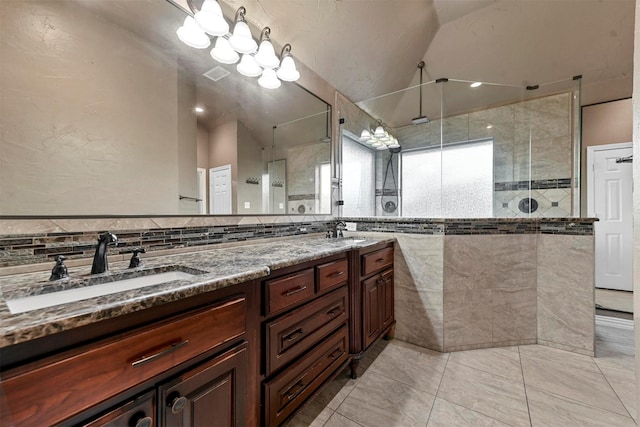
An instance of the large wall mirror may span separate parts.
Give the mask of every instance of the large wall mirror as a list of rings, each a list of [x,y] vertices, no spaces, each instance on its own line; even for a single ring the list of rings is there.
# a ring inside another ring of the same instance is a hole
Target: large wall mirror
[[[219,64],[210,57],[209,49],[195,50],[178,41],[176,30],[183,22],[187,14],[170,1],[94,0],[0,1],[0,216],[230,214],[303,214],[330,213],[329,190],[331,106],[297,84],[284,82],[278,90],[259,87],[257,79],[239,75],[234,65]],[[229,190],[221,199],[213,189],[222,182]],[[272,35],[275,44],[285,42]],[[255,38],[260,30],[251,27]]]

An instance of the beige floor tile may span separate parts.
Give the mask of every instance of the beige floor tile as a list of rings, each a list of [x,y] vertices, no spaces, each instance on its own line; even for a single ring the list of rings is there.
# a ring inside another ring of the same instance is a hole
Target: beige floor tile
[[[338,408],[338,413],[366,427],[391,427],[396,426],[400,427],[425,426],[435,397],[428,393],[418,390],[374,372],[367,371],[359,380],[355,388]]]
[[[636,387],[634,370],[627,367],[623,361],[601,360],[595,360],[606,379],[611,386],[618,397],[622,402],[629,413],[633,418],[637,418],[636,397]]]
[[[596,426],[601,427],[618,427],[635,426],[634,421],[629,417],[622,416],[618,414],[583,404],[573,400],[542,391],[527,385],[527,394],[532,423],[533,427],[541,426],[584,427]]]
[[[528,345],[524,346],[519,346],[519,350],[521,357],[536,358],[568,367],[573,368],[580,369],[595,373],[600,373],[600,372],[592,357],[579,354],[542,345]]]
[[[520,356],[516,347],[505,347],[503,348],[494,348],[455,352],[450,354],[449,361],[458,363],[486,372],[519,382],[523,382],[522,371],[520,363]]]
[[[525,394],[524,386],[521,382],[517,382],[454,362],[448,362],[447,367],[437,396],[464,407],[514,426],[529,426],[529,419]]]
[[[299,410],[297,414],[286,423],[285,422],[284,427],[320,427],[324,425],[326,421],[330,418],[334,411],[318,403],[314,400],[306,404],[303,408]]]
[[[566,364],[530,357],[526,355],[521,355],[525,383],[529,386],[590,405],[623,415],[628,415],[626,410],[603,375],[599,372],[594,372],[573,367]]]
[[[479,413],[455,404],[446,400],[440,398],[436,398],[431,413],[427,427],[451,427],[455,426],[460,427],[468,426],[471,427],[500,427],[509,425]]]
[[[595,289],[595,303],[603,308],[616,310],[629,313],[633,313],[633,292],[621,291],[605,289]]]
[[[361,425],[356,422],[349,419],[338,413],[334,413],[324,425],[324,427],[360,427]]]
[[[338,407],[350,393],[356,385],[357,381],[350,378],[348,374],[349,370],[347,369],[341,373],[323,389],[321,393],[314,398],[314,402],[333,410],[337,409]]]
[[[394,340],[387,346],[369,368],[371,371],[403,383],[415,388],[429,393],[435,395],[441,380],[445,367],[449,355],[429,350],[398,340]]]

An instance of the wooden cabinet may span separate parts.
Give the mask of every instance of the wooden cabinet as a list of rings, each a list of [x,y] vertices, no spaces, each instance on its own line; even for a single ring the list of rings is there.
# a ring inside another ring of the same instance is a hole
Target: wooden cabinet
[[[394,296],[393,273],[394,249],[391,243],[361,249],[352,253],[352,263],[356,266],[353,270],[352,279],[357,285],[351,286],[350,298],[351,302],[351,315],[350,322],[351,332],[350,343],[351,361],[350,365],[352,378],[356,379],[359,359],[367,348],[391,329],[395,322],[394,315]]]
[[[246,426],[245,401],[248,356],[246,343],[202,364],[159,387],[161,425],[175,427],[224,426]]]
[[[154,390],[123,404],[91,422],[84,424],[84,427],[153,427],[157,425],[156,414],[156,395]]]
[[[247,413],[253,423],[257,422],[255,411],[244,404],[249,400],[251,405],[257,405],[257,364],[257,358],[250,360],[248,347],[257,345],[257,307],[255,285],[238,285],[248,293],[233,293],[229,290],[220,293],[220,299],[180,314],[85,344],[2,372],[0,384],[0,426],[97,425],[151,427],[166,425],[190,425],[166,408],[166,402],[174,390],[186,398],[179,401],[188,403],[183,412],[192,420],[207,419],[209,410],[215,407],[215,422],[195,424],[223,426],[245,425]],[[165,383],[176,389],[164,385],[156,390],[156,385]],[[212,298],[201,295],[200,301]]]
[[[295,413],[300,406],[347,363],[349,356],[349,286],[350,275],[349,261],[346,253],[281,270],[264,282],[265,302],[263,324],[263,368],[264,372],[263,391],[263,426],[278,426]],[[282,289],[302,289],[286,304],[274,304],[274,288],[278,289],[275,299],[282,301]]]
[[[368,348],[393,321],[393,270],[388,270],[383,273],[378,274],[362,282],[363,309],[363,329],[364,349]]]

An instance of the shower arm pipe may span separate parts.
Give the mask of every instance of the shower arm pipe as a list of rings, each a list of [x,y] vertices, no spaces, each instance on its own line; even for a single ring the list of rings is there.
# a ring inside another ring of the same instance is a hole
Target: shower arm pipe
[[[420,75],[419,82],[420,80],[419,99],[419,117],[422,117],[422,103],[423,105],[422,98],[422,94],[423,74],[423,70],[425,65],[425,61],[421,61],[418,63],[418,67],[420,71]]]

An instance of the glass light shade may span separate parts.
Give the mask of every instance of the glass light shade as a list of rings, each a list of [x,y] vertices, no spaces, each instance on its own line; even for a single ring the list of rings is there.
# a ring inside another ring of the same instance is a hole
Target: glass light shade
[[[377,141],[375,141],[371,143],[371,146],[377,148],[381,147],[385,147],[386,146],[382,143]]]
[[[389,145],[388,148],[400,148],[400,145],[396,143],[395,144]]]
[[[205,32],[214,36],[221,36],[227,34],[229,30],[229,26],[223,16],[220,6],[216,0],[205,0],[200,11],[195,14],[195,20],[198,24]]]
[[[375,128],[374,136],[377,138],[384,138],[385,136],[385,132],[381,125]]]
[[[377,150],[383,150],[387,149],[387,146],[385,144],[381,144],[383,145],[376,147]]]
[[[248,77],[257,77],[261,75],[262,69],[258,65],[252,55],[247,54],[243,54],[241,59],[239,63],[237,64],[236,68],[239,73]]]
[[[258,51],[254,58],[258,64],[262,67],[266,69],[273,69],[279,65],[279,60],[276,55],[272,43],[268,40],[263,40],[260,44]]]
[[[238,52],[243,54],[247,54],[256,52],[257,48],[257,43],[252,37],[249,27],[246,23],[242,21],[238,21],[235,25],[232,36],[230,37],[229,42],[232,48]]]
[[[371,135],[368,129],[363,129],[359,138],[359,141],[362,142],[367,142],[371,139]]]
[[[191,16],[187,16],[182,27],[177,29],[176,34],[181,41],[187,45],[194,48],[203,49],[210,46],[210,39]]]
[[[278,89],[281,85],[281,81],[277,78],[276,73],[273,69],[266,68],[262,73],[262,76],[258,80],[258,84],[263,87],[269,89]]]
[[[240,58],[237,52],[234,51],[229,44],[228,40],[222,37],[218,37],[216,40],[215,45],[210,54],[214,60],[224,64],[233,64],[237,62]]]
[[[297,71],[294,60],[291,56],[288,55],[283,58],[281,62],[280,67],[277,72],[277,75],[281,80],[290,82],[298,80],[300,77],[300,73]]]

